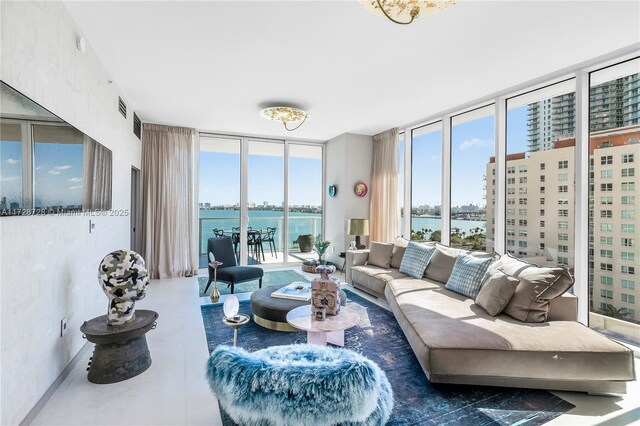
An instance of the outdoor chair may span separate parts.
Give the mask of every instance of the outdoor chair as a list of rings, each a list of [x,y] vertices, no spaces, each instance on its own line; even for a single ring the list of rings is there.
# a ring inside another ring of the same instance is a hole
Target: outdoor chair
[[[270,251],[272,256],[275,255],[276,260],[277,258],[277,249],[275,243],[275,237],[276,229],[278,228],[272,227],[267,227],[266,230],[266,234],[262,236],[262,243],[268,242],[269,244]]]

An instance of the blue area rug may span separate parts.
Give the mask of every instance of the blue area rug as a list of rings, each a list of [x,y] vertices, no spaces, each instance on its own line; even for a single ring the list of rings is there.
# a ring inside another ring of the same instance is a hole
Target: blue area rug
[[[546,391],[539,390],[432,384],[428,381],[403,333],[391,312],[347,290],[348,306],[360,313],[359,325],[345,331],[345,347],[362,354],[375,362],[385,371],[394,391],[395,404],[389,425],[541,425],[572,409],[573,405]],[[260,327],[252,321],[238,330],[238,345],[250,351],[254,351],[271,346],[306,342],[306,332],[290,333],[273,331]],[[232,329],[222,323],[222,304],[203,305],[201,309],[210,353],[218,345],[233,345]],[[239,307],[242,313],[251,314],[249,302],[244,300]]]
[[[289,284],[298,281],[308,282],[309,280],[299,273],[292,270],[281,270],[279,271],[265,271],[263,278],[263,287],[281,284]],[[234,293],[252,292],[258,290],[259,286],[259,281],[257,280],[235,284]],[[201,297],[210,295],[214,287],[213,281],[205,294],[204,290],[208,281],[208,276],[198,276],[199,292],[199,296]],[[218,282],[217,286],[221,295],[230,294],[230,288],[226,283]]]

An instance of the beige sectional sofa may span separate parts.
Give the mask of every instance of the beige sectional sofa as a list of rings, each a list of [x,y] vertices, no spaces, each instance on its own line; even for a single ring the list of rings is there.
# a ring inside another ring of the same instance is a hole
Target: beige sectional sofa
[[[626,393],[626,382],[635,379],[633,352],[624,346],[577,322],[577,298],[568,293],[550,300],[547,320],[543,322],[522,322],[502,313],[494,317],[490,315],[472,299],[445,288],[445,283],[426,276],[421,279],[412,278],[398,271],[402,246],[407,243],[396,242],[390,267],[376,266],[368,263],[369,250],[347,251],[347,281],[357,288],[387,301],[429,380],[435,383],[445,383],[533,388],[589,392],[593,394]],[[448,265],[432,265],[431,270],[441,279],[446,278]]]

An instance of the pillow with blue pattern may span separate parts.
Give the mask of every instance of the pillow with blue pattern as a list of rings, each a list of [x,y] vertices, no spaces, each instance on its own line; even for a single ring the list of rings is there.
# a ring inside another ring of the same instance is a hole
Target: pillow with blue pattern
[[[479,292],[483,282],[486,273],[493,260],[492,258],[479,258],[468,254],[460,253],[457,257],[451,274],[445,286],[445,288],[468,297],[475,299]]]
[[[410,241],[408,244],[400,265],[399,271],[414,278],[421,279],[428,264],[435,250],[435,245],[427,245]]]

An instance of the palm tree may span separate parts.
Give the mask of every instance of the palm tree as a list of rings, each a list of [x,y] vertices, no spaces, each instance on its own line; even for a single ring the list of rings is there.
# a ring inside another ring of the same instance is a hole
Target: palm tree
[[[627,308],[622,308],[616,309],[612,304],[606,304],[605,308],[598,311],[600,314],[611,317],[616,319],[620,319],[624,320],[629,319],[630,314]]]

